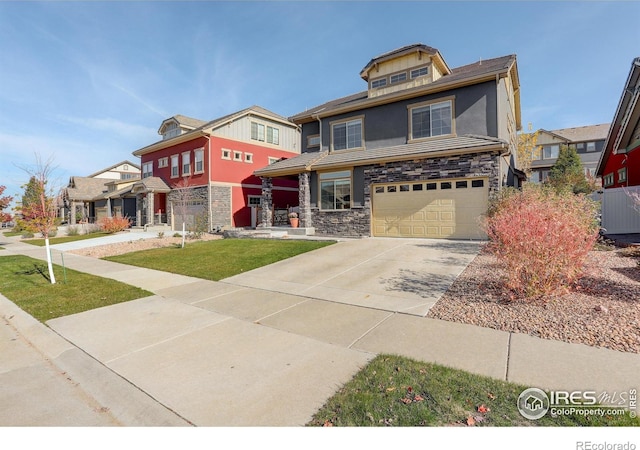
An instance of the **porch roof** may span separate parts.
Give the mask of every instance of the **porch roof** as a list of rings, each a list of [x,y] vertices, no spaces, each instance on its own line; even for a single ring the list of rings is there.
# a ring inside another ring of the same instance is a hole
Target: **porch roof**
[[[468,135],[441,139],[428,140],[389,147],[367,150],[354,151],[322,152],[304,153],[300,156],[277,162],[254,172],[258,176],[264,176],[273,177],[296,174],[306,171],[320,170],[341,167],[357,166],[444,155],[483,152],[508,148],[508,143],[501,139],[485,136],[476,136]]]

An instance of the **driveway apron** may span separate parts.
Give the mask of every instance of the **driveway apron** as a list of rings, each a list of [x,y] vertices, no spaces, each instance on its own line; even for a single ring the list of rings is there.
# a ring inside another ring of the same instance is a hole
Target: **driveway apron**
[[[372,238],[345,241],[305,254],[225,279],[224,283],[260,289],[393,312],[424,316],[446,291],[477,254],[483,243],[476,241],[456,241],[421,239]]]

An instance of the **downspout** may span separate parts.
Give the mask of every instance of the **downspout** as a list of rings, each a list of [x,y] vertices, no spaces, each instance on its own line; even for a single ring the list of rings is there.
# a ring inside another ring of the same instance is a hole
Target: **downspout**
[[[211,200],[212,194],[211,180],[212,174],[212,160],[210,140],[210,135],[203,132],[203,136],[207,139],[207,149],[206,153],[208,161],[207,185],[208,189],[208,214],[209,232],[213,232],[213,217]]]

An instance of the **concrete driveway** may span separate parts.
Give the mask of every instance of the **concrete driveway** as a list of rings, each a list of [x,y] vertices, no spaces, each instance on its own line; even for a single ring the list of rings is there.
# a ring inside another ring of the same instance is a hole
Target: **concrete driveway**
[[[223,280],[224,283],[283,293],[382,310],[424,316],[438,300],[478,253],[482,243],[474,241],[454,241],[426,239],[376,238],[344,241],[324,248]]]

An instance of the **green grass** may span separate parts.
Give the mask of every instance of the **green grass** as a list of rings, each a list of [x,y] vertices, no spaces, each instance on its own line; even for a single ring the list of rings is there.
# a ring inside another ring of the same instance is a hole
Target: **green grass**
[[[640,418],[631,419],[628,415],[620,417],[583,416],[579,415],[551,417],[549,413],[539,420],[530,420],[522,417],[517,408],[517,399],[521,392],[531,386],[522,386],[437,365],[390,355],[379,355],[374,359],[332,397],[313,417],[308,426],[421,426],[469,426],[468,419],[475,426],[640,426]],[[478,411],[481,406],[488,409],[483,413]]]
[[[77,313],[96,308],[123,302],[152,295],[150,292],[113,280],[66,269],[66,280],[61,266],[54,265],[55,285],[49,282],[46,262],[20,255],[15,256],[1,256],[0,261],[0,292],[5,296],[31,315],[42,322],[55,318]]]
[[[260,239],[222,239],[210,241],[188,243],[183,249],[177,246],[152,249],[104,258],[106,260],[216,281],[313,250],[332,244],[333,241],[272,240]]]
[[[6,237],[10,237],[21,236],[23,232],[21,231],[4,231],[3,233]]]
[[[73,236],[69,236],[53,237],[49,239],[50,245],[59,244],[89,239],[100,237],[108,236],[110,233],[101,232],[92,233],[84,234]],[[26,239],[21,242],[23,242],[38,246],[45,246],[45,240],[42,238],[35,239]]]

